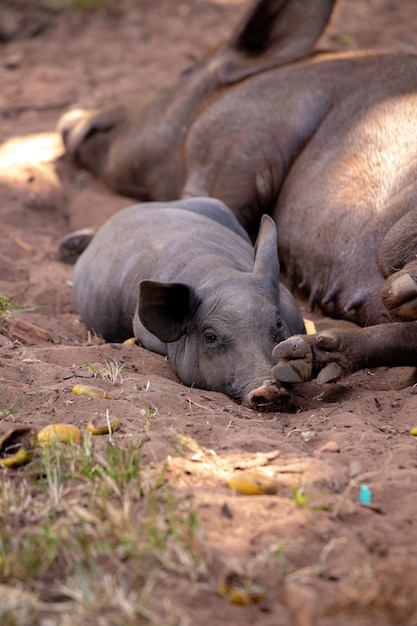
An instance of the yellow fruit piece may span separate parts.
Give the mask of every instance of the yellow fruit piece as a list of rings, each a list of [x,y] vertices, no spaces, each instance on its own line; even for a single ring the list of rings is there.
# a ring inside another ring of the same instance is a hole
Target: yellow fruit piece
[[[315,323],[311,320],[305,318],[303,319],[306,331],[307,335],[316,334],[317,330],[316,329]]]
[[[28,451],[22,447],[14,454],[4,458],[0,458],[0,467],[15,468],[28,463],[33,457],[33,451]]]
[[[246,495],[258,495],[265,494],[272,495],[277,493],[278,484],[276,479],[260,469],[254,469],[252,470],[240,471],[235,473],[235,474],[228,482],[229,487]]]
[[[31,429],[27,427],[18,427],[10,430],[0,437],[0,467],[15,468],[28,463],[33,457],[33,444],[31,436]]]
[[[80,443],[82,440],[82,434],[79,428],[70,424],[50,424],[40,430],[37,434],[37,442],[44,444],[51,444],[59,442],[74,443]]]
[[[87,431],[94,435],[94,436],[99,435],[105,435],[120,430],[121,426],[121,421],[116,417],[112,422],[101,427],[97,426],[92,420],[87,426]]]
[[[123,344],[128,345],[135,345],[136,343],[136,337],[132,337],[130,338],[129,338],[124,341],[123,340]]]
[[[93,398],[105,399],[110,400],[115,400],[114,396],[107,392],[103,389],[99,387],[89,386],[91,385],[76,384],[72,389],[72,393],[76,395],[84,395]]]
[[[218,591],[220,595],[234,604],[243,605],[255,604],[261,601],[265,596],[265,589],[253,579],[238,574],[234,572],[230,572],[224,577],[220,579],[218,586]]]
[[[410,435],[415,436],[417,436],[417,426],[413,427],[412,427],[409,432],[410,432]]]

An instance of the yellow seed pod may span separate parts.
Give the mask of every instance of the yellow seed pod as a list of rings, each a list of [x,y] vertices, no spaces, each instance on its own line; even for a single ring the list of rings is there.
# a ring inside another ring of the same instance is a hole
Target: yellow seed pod
[[[96,425],[94,421],[91,421],[87,426],[87,431],[91,433],[91,434],[95,436],[100,435],[105,435],[120,430],[121,426],[121,421],[116,417],[110,424],[106,424],[100,427]]]
[[[236,472],[228,482],[229,487],[246,495],[273,495],[277,493],[278,485],[277,481],[274,477],[259,469],[249,470]]]
[[[29,451],[22,447],[14,454],[0,459],[0,467],[15,468],[27,464],[33,457],[33,451]]]
[[[136,341],[136,337],[131,337],[123,341],[123,344],[126,345],[135,345],[137,340]]]
[[[221,578],[218,584],[218,593],[226,599],[235,604],[242,605],[248,605],[258,603],[265,597],[266,591],[258,582],[248,577],[240,575],[235,572],[231,572]]]
[[[72,393],[75,395],[84,395],[91,398],[97,398],[101,399],[114,400],[114,396],[107,392],[103,389],[99,387],[92,386],[88,385],[78,384],[72,388]]]
[[[70,424],[50,424],[41,429],[37,434],[37,441],[42,444],[53,444],[58,442],[73,443],[80,443],[82,440],[82,434],[79,428]]]
[[[15,468],[28,463],[33,457],[33,444],[31,436],[31,428],[25,427],[17,427],[10,430],[0,437],[0,467]]]
[[[412,427],[409,432],[411,436],[417,436],[417,426],[413,427]]]
[[[305,318],[303,319],[306,331],[307,335],[316,334],[317,330],[316,329],[315,323],[311,320]]]

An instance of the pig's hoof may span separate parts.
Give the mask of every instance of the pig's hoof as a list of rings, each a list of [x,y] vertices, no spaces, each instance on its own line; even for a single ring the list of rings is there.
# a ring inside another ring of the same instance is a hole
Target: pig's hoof
[[[412,274],[406,270],[401,272],[394,274],[388,278],[381,292],[381,298],[391,320],[394,321],[412,321],[417,319],[417,278]]]
[[[273,352],[273,358],[277,359],[277,364],[272,370],[272,374],[279,383],[288,384],[307,382],[316,376],[318,384],[323,384],[338,381],[349,369],[342,366],[345,359],[340,350],[340,341],[336,332],[323,331],[317,335],[299,336],[293,336],[277,345]]]
[[[58,122],[57,130],[62,136],[64,144],[67,147],[71,133],[72,133],[74,128],[85,118],[86,112],[80,109],[73,109],[63,114]]]
[[[78,109],[65,113],[58,122],[57,131],[61,134],[67,154],[80,165],[96,173],[102,173],[102,167],[106,160],[113,129],[127,120],[128,110],[125,106],[117,106],[102,110],[94,109],[89,111]]]
[[[87,247],[94,235],[96,230],[92,228],[86,228],[80,230],[74,231],[60,240],[59,245],[59,252],[58,252],[60,261],[73,265],[81,254]]]
[[[344,374],[343,370],[339,364],[334,362],[331,362],[323,367],[319,373],[317,377],[317,383],[321,385],[328,383],[335,382],[341,378]]]
[[[280,382],[288,384],[294,383],[298,383],[310,380],[313,372],[313,354],[307,337],[301,336],[293,336],[277,345],[273,351],[273,358],[277,359],[278,363],[272,370],[273,377]]]

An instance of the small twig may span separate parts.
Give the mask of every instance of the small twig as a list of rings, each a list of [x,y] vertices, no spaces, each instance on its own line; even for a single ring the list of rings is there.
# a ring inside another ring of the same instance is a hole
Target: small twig
[[[108,430],[109,443],[111,444],[113,443],[112,436],[112,429],[110,419],[109,409],[106,409],[106,418]]]
[[[189,403],[190,407],[190,411],[191,409],[191,405],[194,405],[202,409],[210,412],[215,413],[215,410],[210,407],[206,407],[202,405],[201,405],[196,402],[192,400],[188,397],[187,399]]]

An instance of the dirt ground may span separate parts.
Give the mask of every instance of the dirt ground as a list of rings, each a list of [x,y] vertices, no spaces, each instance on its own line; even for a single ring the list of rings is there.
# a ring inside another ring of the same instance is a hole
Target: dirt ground
[[[73,384],[90,382],[117,395],[117,413],[124,427],[113,438],[118,445],[134,441],[146,431],[144,405],[155,407],[143,452],[146,462],[157,463],[169,457],[169,475],[180,493],[192,495],[213,561],[206,579],[193,584],[171,573],[166,579],[166,595],[192,624],[331,626],[417,625],[417,499],[412,495],[417,485],[417,440],[408,431],[417,424],[416,370],[412,368],[378,369],[361,372],[334,386],[305,385],[291,412],[257,413],[221,394],[186,388],[176,378],[165,359],[136,346],[108,344],[90,336],[73,307],[71,289],[72,267],[58,261],[58,240],[73,229],[100,224],[131,200],[115,196],[86,173],[71,168],[62,158],[61,140],[54,131],[59,116],[70,107],[91,107],[129,99],[146,100],[160,94],[182,68],[227,34],[250,3],[246,0],[139,0],[104,12],[34,10],[34,3],[2,2],[0,9],[0,217],[0,293],[13,298],[13,303],[29,308],[0,318],[0,407],[15,405],[15,412],[0,419],[0,435],[16,424],[38,428],[52,422],[69,422],[84,428],[91,419],[114,406],[110,401],[73,396]],[[342,49],[370,46],[384,46],[417,53],[417,13],[414,0],[344,0],[321,46]],[[238,607],[216,593],[220,569],[235,564],[257,577],[267,592],[262,603]],[[262,468],[278,480],[276,495],[242,496],[229,489],[225,481],[235,470]],[[85,362],[100,369],[110,357],[123,367],[123,383],[95,380]],[[193,439],[202,447],[200,451],[177,457],[168,442],[174,432]],[[320,329],[337,325],[300,303],[304,313]],[[373,494],[371,506],[359,502],[359,485],[367,485]],[[294,492],[304,497],[297,503]]]

